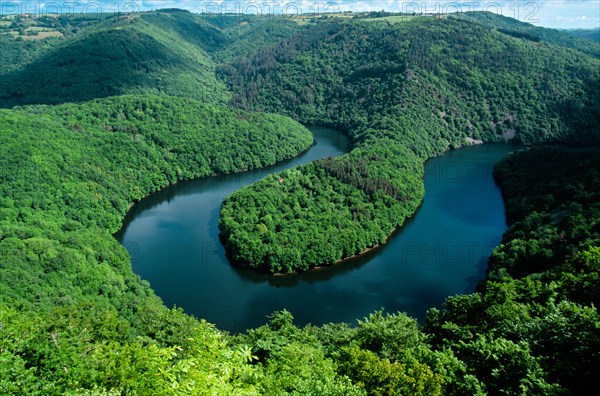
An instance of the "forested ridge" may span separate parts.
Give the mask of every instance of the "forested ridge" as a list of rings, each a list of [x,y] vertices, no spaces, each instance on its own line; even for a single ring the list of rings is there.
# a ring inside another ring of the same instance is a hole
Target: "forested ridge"
[[[591,394],[600,376],[597,362],[600,351],[600,318],[595,307],[598,296],[600,255],[597,202],[600,165],[598,150],[575,151],[556,147],[525,152],[509,157],[497,166],[496,175],[513,213],[509,232],[493,254],[490,272],[475,294],[450,297],[442,310],[433,309],[428,313],[425,326],[420,329],[415,320],[401,314],[373,313],[353,327],[347,324],[295,327],[291,313],[285,311],[273,314],[266,325],[236,336],[226,335],[205,322],[190,317],[177,310],[168,310],[151,296],[135,304],[135,313],[130,319],[111,306],[88,300],[33,312],[21,306],[0,308],[2,353],[0,386],[3,393],[108,395],[127,394],[277,394],[378,395]],[[566,235],[556,256],[547,239],[557,233]],[[540,251],[548,261],[546,267],[527,267]],[[578,222],[583,215],[590,220]]]
[[[438,348],[457,348],[462,356],[472,359],[487,348],[496,349],[500,354],[489,355],[478,362],[480,379],[482,374],[498,388],[510,378],[485,371],[496,366],[509,349],[522,355],[522,366],[536,362],[545,373],[546,382],[560,384],[571,394],[591,394],[600,377],[600,368],[597,363],[600,353],[600,318],[597,311],[600,282],[599,272],[600,266],[600,153],[599,149],[550,147],[533,149],[512,155],[498,164],[494,172],[506,200],[510,228],[490,258],[488,273],[475,294],[448,298],[444,310],[430,310],[425,331],[432,335],[432,343]],[[556,389],[547,388],[542,394],[564,393]]]
[[[214,103],[223,103],[227,98],[226,90],[214,74],[215,64],[204,48],[203,43],[210,40],[211,27],[189,13],[157,13],[132,14],[108,18],[53,46],[17,70],[0,75],[0,106],[5,107],[26,104],[52,104],[90,100],[96,98],[127,94],[162,94],[193,98]]]
[[[329,125],[349,131],[356,148],[344,157],[322,160],[269,177],[233,195],[223,205],[220,229],[235,260],[266,271],[289,272],[331,263],[385,241],[390,232],[412,214],[423,198],[423,163],[427,158],[478,139],[533,144],[548,142],[598,144],[600,64],[588,41],[563,41],[563,35],[484,15],[407,19],[397,23],[371,18],[342,21],[332,17],[301,23],[287,19],[240,16],[204,17],[174,9],[98,21],[62,39],[31,44],[32,50],[13,54],[17,67],[0,75],[2,105],[37,103],[0,112],[0,394],[71,395],[240,394],[379,395],[587,394],[600,379],[600,320],[597,310],[600,266],[598,200],[600,165],[598,151],[556,147],[527,150],[500,162],[495,173],[506,200],[510,228],[491,257],[489,273],[474,294],[450,297],[442,309],[431,309],[423,327],[404,314],[376,312],[354,324],[296,327],[289,311],[274,313],[265,326],[232,336],[177,309],[168,309],[132,271],[127,252],[112,236],[132,203],[150,193],[179,180],[261,167],[295,155],[313,143],[308,131],[290,118],[251,111],[265,111],[289,115],[302,122]],[[92,99],[86,103],[51,104]]]
[[[591,40],[598,42],[600,42],[600,28],[595,28],[597,29],[584,29],[568,30],[567,33],[574,37],[581,38],[583,38]]]
[[[475,21],[485,26],[497,29],[502,33],[510,35],[514,37],[536,42],[546,42],[580,50],[596,57],[600,56],[600,40],[593,35],[594,31],[598,36],[598,30],[569,31],[560,31],[545,28],[523,23],[511,18],[497,15],[492,13],[478,12],[469,12],[462,14],[456,14],[451,17],[462,18]],[[581,40],[577,38],[585,38],[585,40]]]
[[[333,21],[315,26],[311,35],[300,33],[250,57],[243,57],[218,69],[233,91],[232,104],[248,109],[287,114],[306,123],[331,125],[349,131],[355,141],[355,150],[342,158],[318,162],[273,176],[240,191],[226,200],[222,209],[220,227],[227,248],[236,262],[266,271],[284,273],[328,265],[381,243],[414,212],[423,197],[422,167],[425,159],[476,140],[491,142],[511,141],[526,144],[555,141],[598,142],[600,138],[600,60],[575,50],[547,43],[518,38],[489,27],[489,18],[483,26],[458,17],[443,19],[411,19],[398,23]]]
[[[294,156],[313,144],[310,132],[292,120],[279,116],[249,113],[201,103],[190,99],[150,96],[127,96],[97,100],[80,105],[68,104],[55,107],[37,106],[1,111],[2,154],[0,158],[1,197],[0,240],[2,259],[0,282],[2,302],[42,308],[71,303],[92,297],[129,311],[138,297],[150,293],[131,272],[126,252],[111,235],[120,229],[123,218],[131,204],[148,194],[181,180],[262,167]]]
[[[228,90],[215,74],[215,68],[218,62],[258,50],[294,33],[302,28],[297,24],[284,18],[265,18],[253,16],[210,17],[175,9],[148,13],[116,14],[109,17],[91,16],[82,22],[75,16],[70,22],[78,27],[62,41],[54,38],[32,42],[12,39],[0,35],[0,47],[6,55],[0,64],[0,108],[26,104],[55,104],[128,94],[161,94],[192,98],[211,103],[225,103],[229,98]],[[60,25],[69,25],[68,20]]]

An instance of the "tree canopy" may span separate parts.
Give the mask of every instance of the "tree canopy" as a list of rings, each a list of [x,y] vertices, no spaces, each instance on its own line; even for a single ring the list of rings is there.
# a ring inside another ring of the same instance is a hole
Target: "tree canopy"
[[[600,319],[598,313],[600,250],[599,205],[600,155],[589,146],[599,141],[599,68],[595,43],[485,14],[396,20],[386,12],[371,18],[312,17],[307,20],[232,15],[204,16],[173,9],[94,20],[89,16],[40,17],[39,21],[0,19],[2,30],[22,30],[17,39],[0,35],[0,105],[36,105],[0,110],[0,394],[77,395],[301,394],[306,395],[455,395],[592,394],[600,378]],[[236,261],[264,271],[291,272],[328,264],[380,243],[415,210],[423,197],[423,162],[430,157],[476,140],[538,143],[585,143],[585,148],[550,147],[526,150],[502,161],[494,171],[505,198],[510,229],[492,255],[489,272],[474,294],[449,297],[443,309],[431,309],[423,326],[401,313],[375,312],[354,324],[296,327],[291,312],[275,312],[264,326],[232,336],[177,309],[167,309],[146,283],[133,274],[126,250],[112,237],[132,203],[161,188],[181,180],[262,167],[298,154],[312,144],[311,134],[294,120],[262,111],[291,115],[296,120],[346,129],[354,139],[354,151],[342,157],[325,159],[271,176],[229,197],[222,208],[220,226],[227,248]],[[65,36],[25,42],[22,36],[43,23]]]

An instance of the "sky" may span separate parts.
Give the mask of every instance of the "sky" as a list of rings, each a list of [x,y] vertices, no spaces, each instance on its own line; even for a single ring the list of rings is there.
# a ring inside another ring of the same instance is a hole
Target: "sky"
[[[600,0],[543,0],[479,1],[417,0],[413,1],[397,0],[373,0],[369,1],[349,0],[82,0],[0,0],[0,13],[46,13],[95,12],[99,10],[105,13],[143,11],[164,8],[178,8],[187,9],[193,12],[234,12],[267,14],[278,13],[296,14],[300,12],[363,11],[425,12],[488,11],[497,13],[539,26],[563,29],[588,28],[600,28]]]

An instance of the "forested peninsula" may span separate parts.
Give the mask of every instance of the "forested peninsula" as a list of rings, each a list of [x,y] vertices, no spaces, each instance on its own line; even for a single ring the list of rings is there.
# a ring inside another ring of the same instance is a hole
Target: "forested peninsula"
[[[45,307],[77,302],[86,295],[112,306],[127,306],[148,294],[131,272],[127,252],[111,235],[119,230],[124,216],[132,203],[159,189],[182,180],[263,167],[294,156],[312,145],[312,136],[308,130],[288,118],[272,115],[250,113],[201,103],[194,100],[162,96],[122,96],[78,104],[68,104],[52,107],[40,105],[0,111],[2,198],[2,207],[0,243],[2,247],[1,289],[3,302],[34,307]]]
[[[433,17],[368,14],[269,18],[249,15],[202,15],[173,9],[103,18],[93,15],[0,19],[0,46],[9,55],[0,64],[0,217],[0,394],[65,395],[301,394],[306,395],[572,395],[593,393],[600,378],[600,317],[597,312],[600,262],[600,154],[596,146],[600,139],[600,43],[483,12]],[[322,160],[268,177],[230,196],[223,205],[219,227],[233,261],[262,271],[287,273],[329,264],[382,242],[413,213],[423,198],[423,164],[428,158],[476,140],[550,146],[531,148],[508,157],[496,166],[495,175],[505,198],[510,229],[492,255],[487,275],[472,294],[449,297],[442,309],[431,308],[423,325],[402,313],[375,312],[355,323],[297,327],[289,311],[273,312],[265,325],[233,336],[202,320],[165,306],[148,284],[132,272],[130,255],[113,237],[132,203],[176,181],[263,167],[296,155],[312,145],[312,135],[298,122],[331,126],[349,132],[355,148],[345,156]]]
[[[305,123],[330,125],[350,132],[356,148],[343,158],[323,160],[270,177],[236,193],[223,204],[220,226],[226,246],[235,262],[273,273],[288,273],[331,264],[379,244],[384,244],[390,234],[413,214],[423,198],[423,164],[428,158],[476,140],[530,144],[545,142],[598,142],[600,62],[595,58],[567,48],[515,37],[462,18],[450,17],[444,19],[413,19],[394,24],[374,22],[350,23],[336,22],[317,25],[311,35],[299,34],[251,57],[244,57],[218,69],[234,92],[232,102],[243,108],[287,114]]]

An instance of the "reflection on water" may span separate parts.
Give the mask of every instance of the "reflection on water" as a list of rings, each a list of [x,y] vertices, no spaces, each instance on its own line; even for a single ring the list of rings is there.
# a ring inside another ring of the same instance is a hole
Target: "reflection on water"
[[[117,238],[130,251],[134,271],[149,282],[158,295],[170,306],[182,307],[186,312],[213,322],[220,328],[235,332],[264,324],[266,316],[276,310],[287,309],[293,313],[298,324],[355,321],[382,307],[389,311],[402,311],[421,319],[428,308],[440,305],[447,296],[472,291],[476,283],[484,274],[488,256],[506,228],[503,203],[491,173],[494,164],[512,149],[508,145],[486,145],[455,150],[426,163],[426,197],[416,215],[391,237],[385,246],[330,268],[289,276],[270,276],[230,266],[218,236],[218,217],[222,200],[231,193],[271,173],[320,158],[341,155],[351,149],[350,139],[339,132],[325,128],[311,128],[317,143],[301,156],[271,168],[180,183],[142,200],[130,212]]]

